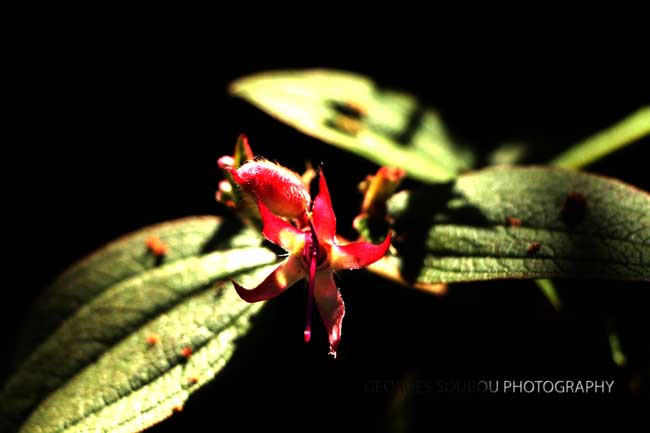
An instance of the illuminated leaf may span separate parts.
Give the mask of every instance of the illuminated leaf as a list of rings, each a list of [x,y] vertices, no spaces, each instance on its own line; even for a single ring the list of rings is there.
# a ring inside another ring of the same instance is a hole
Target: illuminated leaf
[[[231,85],[231,93],[248,101],[282,121],[309,135],[357,154],[381,165],[403,168],[411,176],[423,181],[438,182],[450,180],[470,165],[471,155],[455,146],[451,141],[435,111],[423,106],[413,96],[380,88],[368,78],[347,72],[328,70],[306,70],[268,72],[242,78]]]
[[[191,217],[148,227],[112,242],[73,265],[55,280],[34,306],[19,340],[19,359],[23,358],[55,329],[83,305],[116,283],[155,268],[162,264],[166,265],[221,247],[256,246],[260,244],[260,235],[253,230],[246,228],[235,220],[222,220],[209,216],[204,217]],[[163,257],[157,257],[149,252],[146,241],[153,236],[168,246],[168,253]]]
[[[552,160],[551,164],[559,167],[570,168],[581,168],[594,162],[640,139],[644,136],[650,134],[650,107],[644,107],[606,130],[602,131],[571,147]],[[561,300],[552,281],[546,280],[535,281],[556,311],[561,308]]]
[[[261,281],[271,270],[276,260],[275,253],[258,246],[261,238],[241,228],[227,232],[226,221],[206,217],[185,219],[142,230],[111,244],[73,267],[58,279],[42,302],[50,304],[53,311],[65,312],[65,319],[26,359],[5,385],[0,396],[2,429],[27,433],[108,431],[130,432],[139,431],[171,415],[175,409],[181,407],[190,394],[214,377],[224,366],[233,352],[235,340],[247,332],[250,318],[263,303],[251,304],[241,301],[227,278],[234,275],[244,284],[252,285]],[[152,234],[165,240],[169,254],[156,266],[149,264],[150,253],[140,246]],[[80,304],[73,312],[56,304],[73,298]],[[42,305],[38,311],[48,312],[48,305]],[[56,296],[57,289],[66,292],[65,296]]]
[[[429,283],[512,278],[541,278],[560,277],[650,280],[650,195],[617,181],[588,174],[558,169],[533,167],[529,168],[501,168],[482,170],[462,176],[453,184],[432,186],[414,193],[403,192],[396,195],[389,201],[389,213],[395,218],[396,238],[403,241],[396,245],[399,255],[395,258],[407,280],[423,283]]]

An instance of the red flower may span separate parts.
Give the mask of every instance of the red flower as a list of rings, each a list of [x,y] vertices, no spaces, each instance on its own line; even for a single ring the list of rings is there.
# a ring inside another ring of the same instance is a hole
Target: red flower
[[[334,271],[345,269],[358,269],[369,265],[382,258],[390,245],[390,234],[379,246],[366,242],[357,242],[339,246],[336,239],[336,222],[325,178],[321,170],[319,181],[319,192],[314,201],[312,211],[308,219],[308,226],[301,230],[290,224],[273,213],[258,193],[258,204],[263,224],[263,235],[270,241],[288,251],[290,255],[258,287],[248,290],[233,282],[236,289],[241,298],[248,302],[255,302],[270,299],[280,294],[299,280],[307,277],[308,287],[307,320],[304,336],[306,343],[311,339],[311,312],[314,299],[328,334],[331,353],[335,358],[340,339],[342,320],[345,312],[343,300],[333,278]],[[278,197],[278,192],[272,192],[271,197]],[[260,183],[267,182],[261,179]]]

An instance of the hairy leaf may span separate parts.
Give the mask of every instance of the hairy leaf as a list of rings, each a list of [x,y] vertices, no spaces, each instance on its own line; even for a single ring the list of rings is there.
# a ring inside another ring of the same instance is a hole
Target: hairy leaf
[[[398,258],[393,258],[407,280],[423,283],[451,282],[505,278],[534,278],[567,277],[650,280],[650,196],[646,193],[614,180],[578,172],[540,167],[488,169],[460,176],[453,184],[431,186],[418,192],[397,194],[389,202],[389,212],[395,220]]]
[[[234,219],[219,219],[209,216],[203,217],[192,217],[151,226],[113,241],[70,267],[51,284],[34,306],[21,334],[18,360],[23,358],[66,319],[87,302],[115,284],[119,282],[152,269],[223,247],[257,246],[261,243],[259,234],[245,227]],[[156,257],[148,248],[145,241],[154,236],[169,247],[167,253],[162,257]]]
[[[571,147],[552,160],[551,164],[559,167],[570,168],[581,168],[594,162],[640,139],[644,136],[650,134],[650,107],[644,107],[606,130],[602,131]],[[562,302],[552,281],[546,279],[535,281],[543,293],[556,310],[560,310]]]
[[[231,85],[231,93],[243,98],[277,118],[305,133],[359,155],[381,165],[403,168],[411,176],[423,181],[438,182],[450,180],[461,170],[470,166],[471,155],[455,146],[451,141],[435,111],[423,106],[413,96],[380,88],[370,79],[356,74],[331,70],[304,70],[268,72],[242,78]]]
[[[71,268],[54,283],[39,310],[45,314],[50,310],[65,313],[59,325],[26,359],[5,385],[0,396],[3,432],[20,427],[20,432],[139,431],[167,417],[186,400],[189,394],[211,379],[224,366],[234,349],[234,340],[247,332],[250,317],[260,308],[260,304],[248,304],[240,300],[230,283],[219,284],[234,274],[246,284],[255,284],[268,274],[276,260],[275,254],[259,245],[260,237],[241,229],[227,230],[226,221],[211,217],[185,219],[142,230],[113,243]],[[143,246],[152,235],[165,240],[167,253],[157,266],[149,263],[151,253]]]

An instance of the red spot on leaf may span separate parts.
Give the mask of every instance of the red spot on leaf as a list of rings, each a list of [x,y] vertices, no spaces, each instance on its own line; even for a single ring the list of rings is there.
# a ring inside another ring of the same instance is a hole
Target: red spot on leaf
[[[196,377],[189,377],[187,380],[187,384],[190,386],[196,385],[198,383],[199,379]]]
[[[193,352],[192,348],[188,346],[185,347],[180,350],[180,355],[186,359],[188,359],[192,356]]]
[[[145,243],[148,249],[152,254],[158,257],[161,257],[167,254],[168,250],[167,246],[159,237],[155,236],[151,236],[146,239]]]
[[[356,119],[343,116],[337,116],[331,126],[333,127],[341,132],[345,133],[349,135],[354,136],[358,135],[362,127],[362,123]]]
[[[509,223],[510,227],[520,227],[522,224],[522,220],[519,218],[509,216],[506,218],[508,225]]]
[[[160,342],[160,337],[156,334],[150,334],[146,339],[146,343],[150,346],[154,346],[159,344]]]
[[[542,244],[539,242],[534,242],[530,244],[527,249],[528,253],[533,254],[538,252],[541,248]]]
[[[367,115],[367,111],[365,107],[358,103],[353,101],[347,101],[346,104],[348,109],[352,111],[355,111],[360,117],[364,117]]]
[[[334,111],[337,115],[345,117],[356,120],[361,120],[367,116],[367,109],[359,103],[355,101],[348,100],[343,102],[337,101],[329,101],[329,105]]]

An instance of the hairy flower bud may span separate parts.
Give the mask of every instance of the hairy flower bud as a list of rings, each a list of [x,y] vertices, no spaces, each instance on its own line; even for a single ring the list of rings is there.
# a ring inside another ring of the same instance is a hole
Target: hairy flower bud
[[[299,175],[292,171],[270,161],[260,160],[246,163],[236,170],[231,170],[230,173],[235,181],[243,191],[261,201],[276,215],[289,218],[299,218],[306,214],[310,201],[310,196]]]

